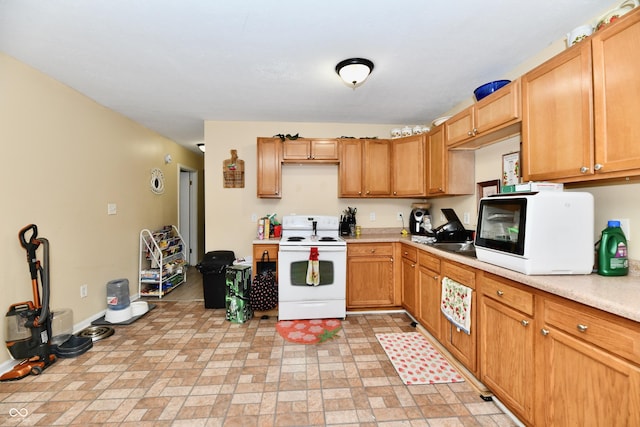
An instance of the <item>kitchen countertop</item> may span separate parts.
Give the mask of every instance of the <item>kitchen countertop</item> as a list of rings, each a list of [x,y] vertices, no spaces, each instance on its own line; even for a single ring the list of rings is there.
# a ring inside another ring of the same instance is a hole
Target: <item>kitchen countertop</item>
[[[447,259],[504,277],[534,288],[578,302],[640,323],[640,272],[634,262],[630,262],[634,268],[630,268],[630,274],[626,276],[612,277],[601,276],[597,274],[581,275],[526,275],[490,264],[467,256],[460,255],[445,251],[423,244],[411,241],[411,236],[403,236],[398,232],[392,233],[385,232],[381,233],[365,233],[358,237],[345,237],[346,243],[365,242],[401,242],[435,254],[442,258]]]
[[[506,269],[469,257],[445,251],[423,244],[411,241],[411,236],[404,236],[396,229],[382,229],[378,231],[368,231],[357,237],[345,237],[346,243],[386,243],[402,242],[444,258],[504,277],[525,285],[587,305],[640,323],[640,265],[636,261],[630,260],[630,274],[626,276],[614,277],[606,277],[595,274],[585,275],[526,275]],[[279,239],[254,240],[253,244],[275,244],[279,243]]]

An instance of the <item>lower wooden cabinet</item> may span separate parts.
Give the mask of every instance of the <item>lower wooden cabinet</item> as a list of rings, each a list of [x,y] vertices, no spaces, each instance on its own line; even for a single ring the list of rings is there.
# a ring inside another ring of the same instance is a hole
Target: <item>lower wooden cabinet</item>
[[[417,319],[426,330],[436,339],[441,340],[441,333],[444,316],[442,315],[440,310],[441,292],[440,259],[437,257],[425,251],[419,251],[418,296],[418,306]]]
[[[401,244],[401,251],[402,291],[402,305],[409,313],[417,313],[418,301],[417,289],[418,281],[417,249],[405,244]]]
[[[585,307],[554,299],[545,299],[543,307],[544,324],[540,330],[542,373],[539,379],[542,383],[537,393],[540,398],[538,424],[560,426],[640,426],[640,368],[625,357],[635,360],[640,356],[640,349],[637,344],[640,332],[637,327],[627,329],[623,323]]]
[[[471,322],[470,335],[459,329],[447,320],[443,320],[442,343],[460,363],[461,362],[472,374],[477,375],[477,344],[476,339],[478,326],[476,312],[477,314],[477,295],[475,281],[475,269],[447,260],[443,260],[441,264],[441,276],[448,277],[461,284],[473,289],[471,307]]]
[[[396,287],[394,260],[394,243],[348,243],[347,248],[347,309],[353,309],[394,307],[399,305],[398,293]]]
[[[461,363],[496,395],[498,399],[526,425],[555,426],[640,426],[640,324],[527,286],[403,243],[348,243],[348,260],[347,307],[353,309],[398,307],[401,303],[410,314]],[[442,314],[440,308],[442,279],[446,276],[473,289],[471,335],[458,330]],[[402,267],[394,268],[394,258],[400,260]],[[394,281],[403,284],[401,288],[394,285]]]
[[[486,273],[478,273],[478,286],[480,290],[479,303],[479,344],[480,380],[488,387],[522,420],[534,424],[535,359],[534,355],[535,325],[533,316],[534,310],[534,296],[515,283],[503,278]]]
[[[277,267],[278,251],[279,247],[278,243],[266,243],[264,244],[253,244],[253,252],[252,274],[254,277],[257,273],[257,267],[256,269],[257,262],[261,261],[264,255],[265,260],[276,261],[276,281],[277,279]]]

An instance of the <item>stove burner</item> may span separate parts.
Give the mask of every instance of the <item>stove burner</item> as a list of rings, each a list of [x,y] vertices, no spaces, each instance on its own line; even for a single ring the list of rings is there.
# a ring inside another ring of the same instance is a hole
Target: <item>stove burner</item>
[[[328,241],[333,242],[337,241],[336,238],[332,237],[328,237],[324,236],[326,237],[322,237],[321,236],[320,241]]]
[[[288,237],[287,241],[294,242],[299,242],[305,240],[305,238],[304,237],[296,236],[290,236],[292,237]]]

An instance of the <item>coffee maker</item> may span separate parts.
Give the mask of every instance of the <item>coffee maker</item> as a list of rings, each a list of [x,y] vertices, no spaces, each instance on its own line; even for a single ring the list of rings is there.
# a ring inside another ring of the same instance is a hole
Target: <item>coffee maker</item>
[[[409,221],[410,229],[410,233],[413,235],[433,235],[432,231],[431,220],[430,211],[429,213],[430,203],[413,203]]]

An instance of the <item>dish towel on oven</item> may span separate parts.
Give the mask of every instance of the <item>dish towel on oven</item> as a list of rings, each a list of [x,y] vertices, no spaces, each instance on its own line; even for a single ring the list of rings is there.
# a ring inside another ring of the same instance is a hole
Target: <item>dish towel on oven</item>
[[[310,286],[318,286],[320,282],[319,262],[318,257],[318,247],[311,247],[310,252],[307,270],[306,279],[306,284]]]
[[[442,280],[441,310],[447,319],[454,325],[468,334],[470,334],[471,320],[471,311],[472,289],[457,282],[445,276]]]

